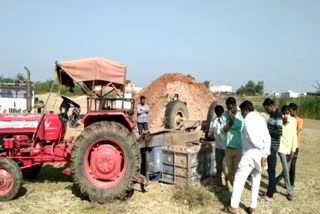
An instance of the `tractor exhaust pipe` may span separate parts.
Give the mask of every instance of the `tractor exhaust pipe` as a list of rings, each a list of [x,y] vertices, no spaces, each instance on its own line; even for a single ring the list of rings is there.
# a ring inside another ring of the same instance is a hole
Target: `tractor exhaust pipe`
[[[29,114],[32,110],[32,89],[31,74],[30,70],[25,66],[24,68],[27,72],[26,89],[27,93],[26,96],[27,100],[27,104],[26,109],[27,107],[27,111]]]

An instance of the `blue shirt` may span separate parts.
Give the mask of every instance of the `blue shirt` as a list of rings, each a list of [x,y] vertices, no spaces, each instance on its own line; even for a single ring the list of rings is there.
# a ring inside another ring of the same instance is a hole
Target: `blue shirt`
[[[240,110],[238,110],[235,117],[234,121],[231,127],[225,134],[226,138],[225,139],[225,145],[228,147],[232,148],[237,149],[241,148],[241,135],[244,123],[244,121]],[[222,116],[221,119],[221,132],[225,133],[224,132],[223,128],[230,122],[229,112],[227,111],[225,111]]]

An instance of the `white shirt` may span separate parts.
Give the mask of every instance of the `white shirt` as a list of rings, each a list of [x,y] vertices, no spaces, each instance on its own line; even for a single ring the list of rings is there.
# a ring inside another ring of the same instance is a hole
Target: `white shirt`
[[[217,117],[213,119],[210,124],[210,127],[208,135],[210,136],[214,135],[215,141],[215,148],[220,149],[224,149],[226,148],[225,141],[225,135],[222,131],[221,133],[221,118],[219,117]]]
[[[137,112],[138,116],[137,119],[138,123],[147,123],[148,121],[149,106],[146,103],[143,105],[139,103],[137,106]]]
[[[251,112],[246,115],[244,122],[244,127],[242,133],[242,148],[243,158],[247,158],[252,165],[253,163],[253,167],[261,171],[261,161],[262,157],[265,158],[270,154],[271,138],[268,130],[266,121],[264,119],[259,113],[255,112]]]

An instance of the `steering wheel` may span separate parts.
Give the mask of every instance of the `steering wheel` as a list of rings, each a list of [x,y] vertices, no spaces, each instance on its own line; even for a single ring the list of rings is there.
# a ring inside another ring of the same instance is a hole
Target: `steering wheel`
[[[70,122],[69,123],[70,128],[71,127],[75,127],[80,118],[80,105],[68,98],[64,96],[60,96],[63,100],[60,106],[60,117],[64,123]],[[70,108],[71,107],[73,107],[74,108],[69,118],[68,116],[68,112]]]
[[[64,96],[62,96],[60,97],[64,100],[62,101],[68,103],[72,105],[72,107],[80,108],[80,105],[75,102],[72,100]]]

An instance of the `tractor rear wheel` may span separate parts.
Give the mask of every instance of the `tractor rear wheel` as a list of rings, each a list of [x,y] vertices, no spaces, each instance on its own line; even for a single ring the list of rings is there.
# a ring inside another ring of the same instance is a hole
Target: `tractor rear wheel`
[[[187,108],[185,103],[181,101],[177,100],[172,100],[174,101],[170,101],[167,105],[165,113],[165,128],[170,129],[181,129],[183,126],[184,125],[183,120],[189,119]]]
[[[8,201],[15,198],[19,192],[20,189],[23,181],[22,174],[21,170],[17,163],[10,159],[6,158],[0,158],[0,201]]]
[[[73,179],[76,187],[78,187],[81,193],[89,197],[91,201],[99,203],[106,203],[117,200],[124,200],[132,195],[134,184],[139,174],[141,160],[139,147],[134,136],[130,133],[128,129],[119,123],[115,122],[107,122],[97,122],[87,127],[75,140],[71,155],[71,170]]]

